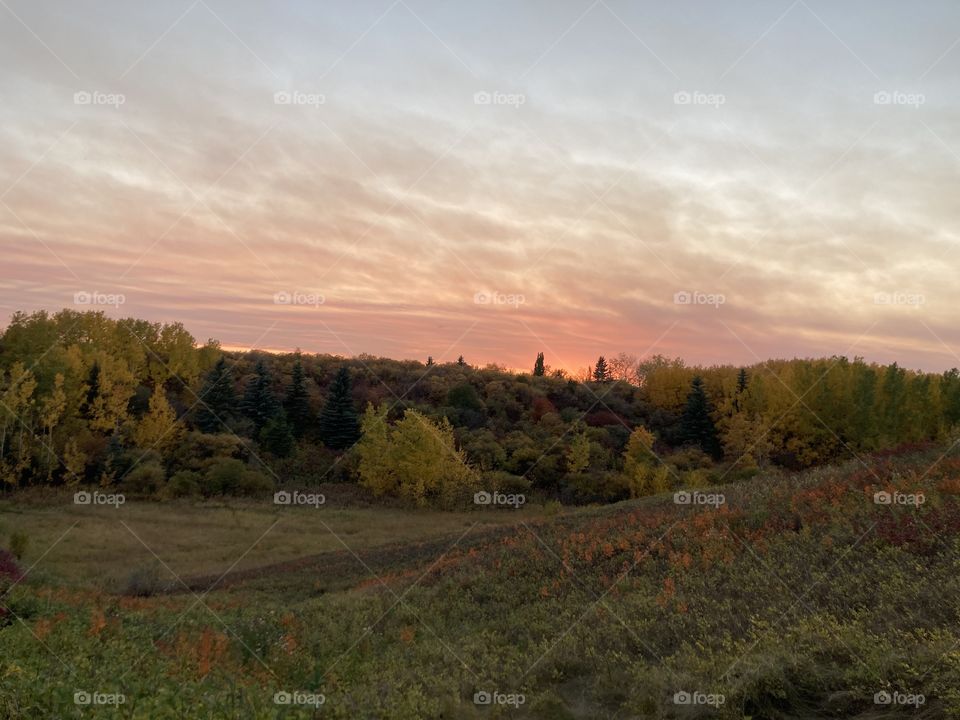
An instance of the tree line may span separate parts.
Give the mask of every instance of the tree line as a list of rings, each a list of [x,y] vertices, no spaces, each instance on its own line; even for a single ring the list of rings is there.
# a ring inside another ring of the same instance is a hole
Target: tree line
[[[181,324],[107,318],[102,312],[58,312],[16,313],[0,338],[0,482],[5,487],[95,483],[147,494],[176,495],[264,492],[280,483],[360,482],[375,493],[421,502],[451,503],[478,488],[540,493],[572,502],[614,500],[692,484],[747,477],[768,464],[797,469],[847,456],[949,438],[960,422],[960,372],[925,373],[843,357],[770,361],[750,366],[687,367],[680,358],[605,356],[575,377],[549,366],[538,352],[529,373],[512,373],[499,366],[473,367],[461,356],[454,362],[388,360],[380,357],[225,352],[215,340],[199,344]]]

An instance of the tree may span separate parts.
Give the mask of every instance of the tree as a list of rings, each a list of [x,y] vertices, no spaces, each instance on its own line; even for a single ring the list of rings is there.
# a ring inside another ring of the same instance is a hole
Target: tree
[[[369,405],[364,415],[362,426],[363,435],[357,446],[360,461],[358,469],[361,484],[371,489],[377,495],[389,495],[410,500],[421,506],[435,501],[444,506],[453,505],[460,496],[470,495],[477,483],[477,473],[467,465],[464,452],[455,448],[452,425],[444,418],[435,424],[416,410],[408,409],[401,420],[391,427],[386,420],[387,407],[376,409]]]
[[[209,433],[215,433],[222,430],[225,423],[232,419],[236,411],[236,397],[231,368],[227,363],[222,354],[207,376],[204,385],[199,395],[199,400],[195,417],[195,423],[202,432]]]
[[[698,374],[693,379],[683,412],[680,419],[680,439],[685,444],[696,445],[715,458],[719,458],[721,454],[721,449],[712,415],[712,406],[706,394],[702,378]]]
[[[545,372],[544,356],[544,352],[538,352],[533,370],[533,376],[544,376]]]
[[[278,457],[287,457],[292,453],[295,444],[293,428],[288,422],[284,411],[280,409],[264,426],[260,433],[259,439],[262,446],[269,452]]]
[[[664,492],[669,489],[669,468],[660,462],[652,449],[656,438],[651,432],[641,425],[636,427],[631,433],[623,455],[624,463],[624,472],[631,497],[637,497]]]
[[[748,376],[745,368],[741,368],[738,373],[737,382],[733,405],[735,412],[740,412],[742,399],[747,390],[748,382]]]
[[[426,363],[426,367],[431,367],[435,365],[435,363],[432,356],[428,356]]]
[[[174,445],[182,433],[182,428],[177,421],[177,416],[168,401],[162,385],[158,384],[155,388],[150,398],[148,411],[138,421],[134,420],[133,438],[138,447],[145,449],[151,449],[158,446],[162,449]]]
[[[609,376],[607,363],[605,357],[601,355],[598,359],[593,372],[593,379],[598,382],[604,382],[608,380]]]
[[[244,415],[253,421],[256,433],[260,432],[263,427],[276,413],[278,409],[278,405],[272,390],[272,384],[269,372],[263,360],[258,358],[255,368],[255,375],[247,384],[241,405],[241,409]]]
[[[462,367],[467,365],[466,364],[463,355],[459,355],[457,362],[457,365]]]
[[[575,435],[571,444],[566,454],[566,459],[567,471],[571,474],[576,475],[581,473],[589,467],[590,455],[590,441],[585,432],[580,432]]]
[[[292,371],[291,381],[287,391],[284,403],[286,414],[286,419],[294,436],[298,438],[303,435],[312,418],[310,410],[308,393],[306,387],[306,380],[301,359],[298,352]]]
[[[351,395],[352,389],[350,374],[346,366],[341,366],[332,384],[325,404],[320,415],[320,423],[319,434],[324,444],[331,448],[340,450],[348,448],[356,442],[359,436],[359,430],[357,416]]]

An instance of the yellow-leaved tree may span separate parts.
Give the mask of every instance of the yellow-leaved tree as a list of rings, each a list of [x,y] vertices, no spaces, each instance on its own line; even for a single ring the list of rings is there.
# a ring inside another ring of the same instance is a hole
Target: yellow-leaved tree
[[[670,471],[668,467],[659,461],[653,450],[655,435],[641,425],[635,428],[629,438],[624,454],[624,469],[631,497],[638,497],[667,491],[670,487]]]
[[[360,483],[378,495],[389,495],[410,500],[419,505],[436,504],[448,507],[471,494],[478,484],[478,476],[475,470],[467,465],[465,453],[456,448],[452,427],[446,417],[435,423],[415,410],[408,409],[401,420],[391,426],[387,421],[385,406],[378,409],[369,404],[361,422],[362,437],[358,444]]]

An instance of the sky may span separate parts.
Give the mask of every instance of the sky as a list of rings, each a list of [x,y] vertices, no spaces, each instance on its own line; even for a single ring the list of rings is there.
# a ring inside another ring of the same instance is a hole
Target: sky
[[[542,350],[548,365],[574,370],[617,352],[682,356],[690,363],[752,364],[770,358],[844,355],[932,370],[960,366],[957,187],[960,176],[960,4],[952,1],[804,0],[637,2],[618,0],[268,2],[177,0],[160,3],[0,0],[0,319],[18,310],[102,309],[111,316],[182,322],[200,341],[215,337],[228,347],[449,360],[527,369]]]

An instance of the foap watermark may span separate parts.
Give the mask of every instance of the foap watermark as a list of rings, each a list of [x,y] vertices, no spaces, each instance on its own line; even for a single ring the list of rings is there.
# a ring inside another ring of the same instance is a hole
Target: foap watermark
[[[673,694],[673,703],[676,705],[702,705],[715,707],[719,707],[725,703],[725,695],[717,693],[706,693],[699,691],[687,692],[689,691],[679,691]]]
[[[897,691],[892,691],[882,690],[874,694],[873,700],[876,705],[882,705],[886,706],[895,705],[912,707],[917,708],[925,704],[925,695],[917,693],[904,693]]]
[[[474,294],[474,303],[478,305],[502,305],[511,306],[516,308],[525,303],[525,295],[517,293],[505,293],[494,291],[481,291]]]
[[[126,100],[125,95],[118,93],[107,93],[99,91],[79,91],[74,93],[73,100],[75,105],[99,105],[117,108],[125,104]]]
[[[275,105],[285,105],[304,106],[318,108],[326,103],[326,95],[318,93],[309,93],[293,90],[295,91],[278,91],[274,93],[273,97]]]
[[[515,93],[506,93],[498,91],[478,91],[474,93],[473,99],[475,105],[500,105],[518,108],[525,104],[526,98],[525,94]]]
[[[273,294],[273,302],[277,305],[289,305],[318,307],[326,302],[323,294],[294,291],[280,291]]]
[[[75,505],[106,506],[113,506],[116,510],[125,503],[125,496],[120,493],[105,493],[97,491],[79,491],[74,494],[73,501]]]
[[[76,291],[73,296],[73,301],[75,305],[90,306],[109,306],[117,308],[125,303],[125,295],[118,293],[105,293],[97,291]]]
[[[475,505],[512,507],[517,510],[526,503],[525,494],[509,494],[498,492],[478,491],[474,496],[474,501]]]
[[[125,695],[121,693],[105,693],[94,691],[79,690],[74,693],[73,698],[74,704],[78,706],[89,706],[93,705],[112,706],[118,706],[124,704],[126,701]]]
[[[685,105],[708,106],[713,107],[717,109],[726,103],[726,96],[719,93],[707,93],[699,91],[679,91],[674,94],[673,99],[675,105]]]
[[[274,504],[278,505],[297,506],[311,506],[317,508],[325,503],[325,495],[318,493],[305,493],[298,491],[279,491],[274,494]]]
[[[674,293],[673,298],[674,305],[703,305],[712,306],[718,308],[726,303],[726,298],[724,294],[718,293],[707,293],[699,291],[690,292],[681,290]]]
[[[875,93],[873,97],[874,104],[886,106],[893,105],[917,108],[926,103],[926,98],[924,94],[920,93],[909,93],[896,90],[892,91],[883,90]]]
[[[875,492],[873,498],[875,504],[883,505],[919,506],[925,503],[925,495],[922,493],[905,493],[897,491],[892,492],[884,491]]]
[[[304,691],[277,691],[273,697],[273,701],[276,705],[293,706],[304,706],[317,708],[321,706],[327,701],[324,694]]]
[[[874,294],[874,304],[879,305],[886,305],[916,307],[920,307],[926,303],[926,299],[924,295],[920,293],[903,291],[895,291],[893,292],[879,292]]]
[[[695,490],[693,491],[679,491],[674,494],[673,499],[675,504],[680,505],[695,505],[700,506],[704,505],[716,508],[725,503],[725,496],[721,493],[707,493]]]
[[[498,691],[488,691],[482,690],[474,693],[473,697],[473,701],[475,705],[487,706],[494,705],[518,708],[525,703],[526,699],[524,694],[518,693],[505,693]]]

